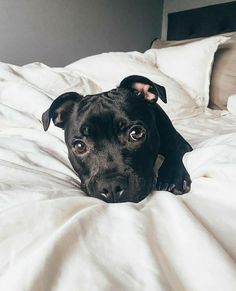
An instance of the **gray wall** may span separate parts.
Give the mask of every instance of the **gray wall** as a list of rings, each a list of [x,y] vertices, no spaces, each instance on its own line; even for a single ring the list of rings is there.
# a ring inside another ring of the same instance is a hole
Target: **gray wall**
[[[186,10],[196,8],[217,4],[221,3],[232,2],[232,0],[187,0],[164,0],[163,14],[162,33],[162,39],[166,39],[167,34],[167,30],[168,14],[169,13]]]
[[[101,52],[114,51],[125,51],[136,50],[143,51],[147,49],[152,39],[161,34],[163,0],[49,0],[0,0],[0,33],[1,37],[0,54],[0,61],[21,65],[31,62],[39,61],[51,66],[64,66],[80,58]]]

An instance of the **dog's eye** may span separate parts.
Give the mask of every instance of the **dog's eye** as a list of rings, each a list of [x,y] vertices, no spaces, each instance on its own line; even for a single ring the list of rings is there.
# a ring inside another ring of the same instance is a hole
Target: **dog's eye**
[[[134,126],[130,129],[129,136],[129,140],[133,142],[139,141],[144,139],[146,134],[146,129],[141,126]]]
[[[73,151],[78,154],[85,154],[83,153],[87,152],[87,148],[86,144],[82,141],[80,140],[78,140],[74,142],[73,145]]]

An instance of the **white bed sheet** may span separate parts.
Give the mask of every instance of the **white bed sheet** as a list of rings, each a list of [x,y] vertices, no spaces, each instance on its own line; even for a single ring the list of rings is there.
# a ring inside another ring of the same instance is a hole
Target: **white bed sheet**
[[[175,125],[194,147],[194,151],[185,155],[184,160],[193,180],[191,193],[181,196],[176,196],[164,191],[155,191],[140,203],[107,204],[97,199],[86,197],[79,189],[79,181],[72,169],[67,158],[67,152],[63,139],[63,131],[53,127],[45,133],[40,122],[41,114],[55,97],[63,91],[84,89],[87,93],[99,91],[98,86],[68,69],[52,69],[41,64],[33,64],[22,68],[1,64],[0,69],[0,259],[0,291],[50,291],[123,290],[128,291],[145,290],[230,291],[236,290],[236,192],[235,188],[236,174],[236,117],[229,113],[209,110],[192,118],[175,121]]]

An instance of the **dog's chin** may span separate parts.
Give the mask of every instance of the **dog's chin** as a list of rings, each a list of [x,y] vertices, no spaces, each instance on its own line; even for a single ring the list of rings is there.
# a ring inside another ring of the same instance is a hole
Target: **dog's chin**
[[[88,193],[86,193],[88,196],[96,198],[101,200],[107,203],[123,203],[127,202],[138,203],[143,200],[148,196],[150,192],[148,191],[140,193],[136,193],[133,195],[129,193],[128,194],[128,190],[126,195],[126,193],[123,193],[122,197],[116,200],[116,199],[108,197],[105,197],[101,195],[95,195]]]
[[[127,202],[138,203],[146,198],[152,190],[152,187],[153,183],[149,183],[145,185],[141,185],[135,189],[126,189],[119,198],[116,198],[109,196],[108,197],[104,195],[90,192],[87,187],[82,187],[82,189],[86,194],[87,196],[99,199],[107,203],[123,203]]]
[[[111,192],[111,195],[104,193],[96,193],[96,187],[97,179],[95,175],[86,179],[84,177],[80,177],[81,181],[81,189],[87,196],[99,199],[105,202],[110,203],[120,203],[129,202],[138,203],[146,198],[151,192],[155,183],[156,178],[155,173],[152,168],[150,171],[146,171],[146,175],[145,176],[137,174],[133,169],[130,169],[129,173],[126,172],[127,176],[128,182],[127,188],[120,192],[123,193],[118,193],[114,196]],[[117,173],[116,177],[120,176]]]

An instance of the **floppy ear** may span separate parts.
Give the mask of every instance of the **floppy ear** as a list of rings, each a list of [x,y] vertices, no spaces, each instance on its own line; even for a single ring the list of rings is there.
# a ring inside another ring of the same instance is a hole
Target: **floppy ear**
[[[158,100],[158,96],[165,103],[167,103],[166,91],[164,87],[153,82],[147,78],[142,76],[136,75],[131,75],[122,80],[119,87],[125,88],[131,90],[133,90],[144,95],[144,98],[148,101],[152,103],[154,103]]]
[[[47,111],[42,114],[42,120],[44,131],[45,129],[46,132],[49,127],[51,119],[52,119],[56,127],[64,128],[64,126],[67,120],[69,115],[72,111],[75,103],[79,102],[82,98],[82,96],[75,92],[68,92],[61,95],[55,99]]]

